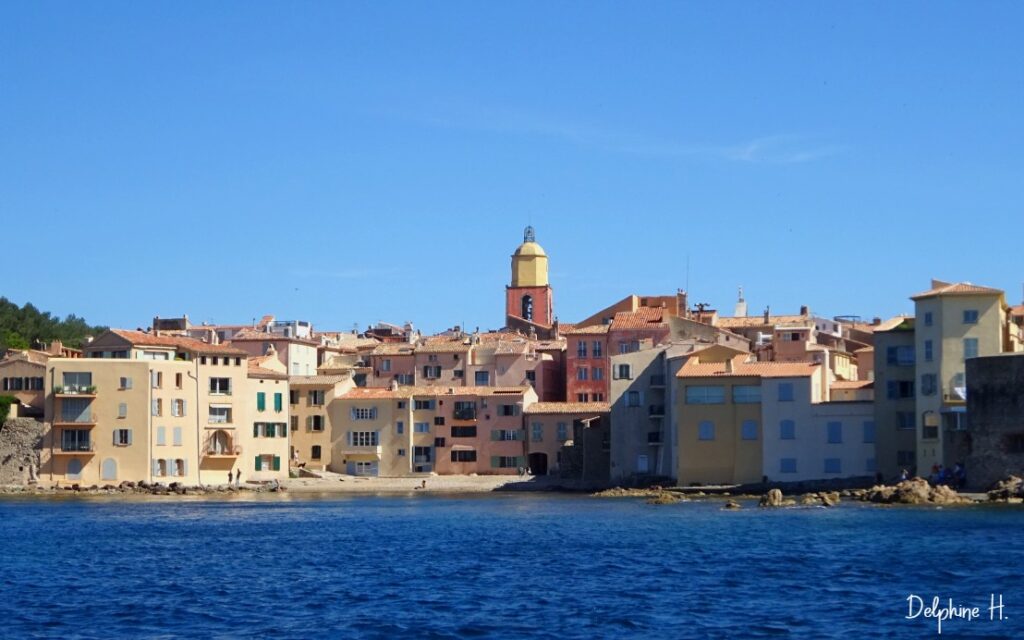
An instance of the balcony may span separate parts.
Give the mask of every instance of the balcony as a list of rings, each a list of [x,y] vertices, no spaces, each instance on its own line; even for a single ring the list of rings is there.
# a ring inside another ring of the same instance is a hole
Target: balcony
[[[91,412],[75,416],[71,415],[60,415],[55,418],[53,422],[54,426],[82,427],[85,428],[93,427],[97,422],[96,416]]]
[[[343,445],[339,451],[340,454],[345,455],[373,455],[380,457],[382,453],[382,445],[376,445],[362,446],[354,445]]]
[[[455,409],[453,416],[453,420],[464,421],[473,421],[477,420],[477,412],[475,408],[469,408],[467,409]]]
[[[216,459],[228,459],[238,457],[242,452],[242,446],[236,443],[234,437],[228,432],[219,430],[207,437],[204,444],[203,453],[203,458]]]
[[[57,398],[64,398],[68,397],[75,398],[83,397],[88,398],[94,398],[97,393],[97,389],[94,385],[82,386],[57,386],[53,388],[53,392]]]
[[[79,442],[77,443],[61,443],[59,447],[55,447],[52,455],[91,455],[95,453],[95,443],[91,442]]]
[[[666,384],[666,379],[664,375],[660,374],[650,375],[650,388],[664,388]]]
[[[649,409],[648,413],[650,418],[659,418],[664,417],[665,413],[665,405],[649,405]]]

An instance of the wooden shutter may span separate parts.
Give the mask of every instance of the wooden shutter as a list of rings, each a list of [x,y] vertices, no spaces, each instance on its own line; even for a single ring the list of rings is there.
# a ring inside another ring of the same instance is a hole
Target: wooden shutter
[[[182,400],[182,407],[181,416],[186,416],[187,414],[187,400]]]
[[[274,398],[274,408],[275,412],[281,412],[283,409],[283,400],[282,393],[275,393]]]
[[[118,436],[119,432],[116,428],[113,432],[113,445],[117,446],[119,443],[118,439],[119,440]]]
[[[273,470],[275,471],[279,471],[280,469],[280,457],[276,455],[273,458]]]
[[[152,464],[151,475],[156,478],[159,474],[159,461],[155,459],[151,461]]]
[[[257,392],[257,410],[261,412],[265,410],[266,406],[266,396],[265,392]]]
[[[187,476],[188,474],[188,461],[189,460],[185,459],[182,462],[182,475]]]
[[[259,423],[254,423],[253,426],[253,436],[254,438],[259,437]]]
[[[255,471],[260,471],[261,469],[261,457],[257,455],[255,458],[254,467]]]
[[[128,436],[127,440],[127,444],[130,445],[132,444],[132,438],[133,430],[129,428],[128,430],[127,428],[127,436]]]

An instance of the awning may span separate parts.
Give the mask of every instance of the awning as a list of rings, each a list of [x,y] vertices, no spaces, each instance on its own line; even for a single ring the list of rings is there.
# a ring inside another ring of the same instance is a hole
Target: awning
[[[449,447],[451,450],[460,451],[474,451],[475,449],[474,447],[469,445],[456,444]]]
[[[210,408],[220,408],[231,409],[233,405],[229,404],[225,404],[211,403],[209,405]]]

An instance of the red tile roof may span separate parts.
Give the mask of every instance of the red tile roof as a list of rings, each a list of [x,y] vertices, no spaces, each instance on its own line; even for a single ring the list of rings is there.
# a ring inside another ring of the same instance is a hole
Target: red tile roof
[[[568,336],[583,335],[592,335],[607,334],[610,328],[610,325],[604,324],[599,324],[576,328],[566,331],[559,331],[564,335]]]
[[[680,378],[727,377],[759,377],[763,378],[780,377],[805,377],[813,375],[820,365],[813,363],[793,363],[766,361],[746,362],[748,355],[738,355],[731,360],[731,371],[727,371],[727,362],[713,362],[703,363],[697,358],[688,359],[676,375]]]
[[[524,413],[529,414],[582,414],[609,413],[611,409],[609,403],[603,402],[537,402],[530,405],[524,409]]]
[[[223,344],[217,345],[206,343],[196,339],[178,336],[167,336],[137,331],[117,329],[111,329],[110,332],[127,341],[134,346],[168,347],[203,354],[225,354],[243,356],[249,356],[246,352]]]
[[[910,300],[916,300],[947,295],[1002,295],[1003,291],[998,289],[975,285],[968,282],[954,283],[949,283],[937,280],[933,280],[931,289],[911,296]]]
[[[624,311],[616,313],[611,324],[611,330],[645,329],[661,327],[664,321],[665,309],[659,308],[640,307],[634,311]]]

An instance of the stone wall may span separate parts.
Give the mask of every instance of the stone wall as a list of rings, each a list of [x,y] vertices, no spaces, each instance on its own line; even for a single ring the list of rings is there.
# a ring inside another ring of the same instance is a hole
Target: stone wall
[[[0,485],[22,485],[27,484],[38,476],[40,464],[40,453],[44,431],[44,423],[28,418],[14,418],[4,422],[0,429]]]
[[[966,459],[966,475],[968,487],[973,490],[984,490],[1010,475],[1024,476],[1024,353],[967,359],[966,364],[968,433],[970,440],[970,453]]]

